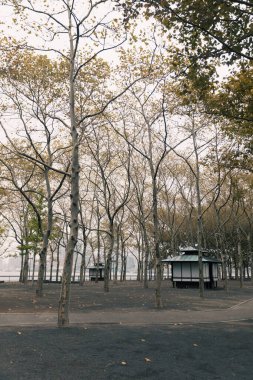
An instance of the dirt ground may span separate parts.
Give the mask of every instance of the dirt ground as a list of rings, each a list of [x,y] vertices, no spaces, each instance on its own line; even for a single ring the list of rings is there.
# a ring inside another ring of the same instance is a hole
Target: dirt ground
[[[204,380],[224,379],[252,380],[253,360],[253,314],[251,318],[228,322],[187,324],[176,323],[165,325],[130,325],[108,324],[86,325],[61,329],[45,326],[35,327],[0,327],[0,380],[19,380],[24,379],[51,380],[135,379]],[[150,288],[144,290],[141,285],[134,281],[125,283],[111,284],[110,294],[104,294],[102,283],[87,283],[82,287],[72,284],[71,307],[72,312],[84,313],[92,310],[101,313],[112,309],[116,313],[123,310],[141,311],[145,314],[154,311],[154,283],[150,283]],[[164,309],[168,311],[176,310],[186,312],[201,310],[209,311],[224,309],[237,305],[253,297],[253,288],[250,282],[246,282],[244,288],[240,289],[239,284],[235,281],[231,282],[229,292],[225,292],[221,283],[217,290],[206,290],[205,298],[201,300],[197,289],[172,289],[170,282],[164,281],[162,292]],[[45,293],[42,299],[35,298],[35,290],[31,285],[9,284],[0,284],[0,313],[56,313],[60,287],[56,284],[45,284]]]
[[[148,289],[143,289],[142,284],[136,281],[128,281],[123,283],[119,282],[117,284],[111,283],[109,293],[105,293],[103,289],[103,282],[86,282],[83,287],[76,284],[72,284],[71,291],[71,304],[70,308],[72,312],[83,312],[90,311],[126,309],[137,310],[155,310],[155,301],[154,294],[155,282],[150,282]],[[198,289],[181,289],[173,288],[170,281],[164,281],[162,285],[162,296],[163,310],[195,310],[227,308],[245,300],[253,297],[253,287],[250,281],[245,282],[243,289],[240,289],[239,282],[235,281],[231,281],[229,285],[229,291],[225,292],[223,283],[219,283],[219,286],[213,290],[206,290],[204,299],[200,299]],[[60,288],[60,284],[44,284],[44,296],[40,298],[35,297],[35,286],[16,283],[2,283],[0,286],[0,313],[11,312],[40,312],[57,311]]]

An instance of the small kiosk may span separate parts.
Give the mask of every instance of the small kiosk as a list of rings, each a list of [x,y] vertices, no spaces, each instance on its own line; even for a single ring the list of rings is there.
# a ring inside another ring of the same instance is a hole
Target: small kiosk
[[[188,247],[180,249],[180,255],[162,260],[163,263],[171,264],[171,280],[173,284],[173,287],[183,288],[192,287],[199,287],[199,271],[198,252],[198,248]],[[204,284],[206,288],[216,288],[218,279],[218,265],[222,263],[220,260],[207,256],[208,251],[201,250],[202,253],[203,271]]]
[[[99,281],[104,281],[104,269],[105,271],[104,264],[102,263],[97,263],[93,265],[95,266],[90,267],[89,270],[89,280],[92,281],[96,281],[96,278]]]

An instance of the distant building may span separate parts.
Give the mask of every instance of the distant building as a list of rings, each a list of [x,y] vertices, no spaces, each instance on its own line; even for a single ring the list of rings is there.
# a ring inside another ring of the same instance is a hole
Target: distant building
[[[199,287],[199,271],[198,252],[198,248],[187,247],[180,249],[180,255],[162,260],[163,263],[171,264],[171,279],[174,287]],[[213,288],[217,287],[218,275],[218,265],[221,264],[221,261],[211,257],[207,256],[208,251],[202,250],[203,273],[205,288]]]

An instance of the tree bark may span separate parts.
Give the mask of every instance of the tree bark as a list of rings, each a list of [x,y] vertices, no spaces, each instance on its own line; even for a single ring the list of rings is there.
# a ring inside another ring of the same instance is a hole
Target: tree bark
[[[73,256],[78,237],[78,226],[79,204],[79,173],[80,169],[79,164],[79,138],[76,124],[75,107],[75,82],[74,75],[75,59],[74,38],[72,34],[72,24],[70,10],[71,8],[68,1],[69,29],[70,57],[69,90],[70,88],[69,101],[70,118],[71,128],[72,147],[71,162],[71,191],[70,200],[71,198],[70,232],[65,254],[64,267],[62,277],[62,283],[58,311],[58,327],[69,326],[69,311],[70,295],[71,279],[73,260]]]
[[[201,202],[200,185],[200,178],[199,161],[197,144],[196,137],[196,132],[197,131],[193,130],[193,141],[195,157],[196,169],[195,175],[196,185],[197,210],[198,215],[197,218],[197,236],[198,252],[199,274],[199,293],[201,298],[205,297],[204,296],[204,284],[203,271],[202,250],[202,243],[203,231],[202,210]]]
[[[48,202],[47,209],[48,207],[47,222],[47,230],[44,232],[43,237],[43,243],[42,248],[39,254],[40,258],[40,259],[37,284],[36,291],[36,296],[41,297],[43,296],[43,285],[46,267],[46,260],[48,247],[49,239],[51,233],[53,221],[53,207],[49,182],[48,176],[46,176],[47,180],[47,186],[49,187],[47,196],[48,198]]]
[[[104,286],[104,290],[105,292],[109,292],[109,282],[111,267],[112,257],[114,245],[114,227],[112,221],[110,224],[110,228],[109,232],[110,242],[108,251],[105,263],[105,267]]]

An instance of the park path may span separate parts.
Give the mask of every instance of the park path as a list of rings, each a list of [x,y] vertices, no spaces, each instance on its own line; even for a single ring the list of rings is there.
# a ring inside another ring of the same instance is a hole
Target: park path
[[[70,325],[99,325],[106,324],[129,325],[161,325],[172,324],[176,325],[185,324],[213,323],[249,320],[253,320],[253,298],[252,298],[226,309],[200,310],[199,311],[185,310],[151,310],[141,310],[122,309],[110,311],[92,311],[80,313],[70,313]],[[57,317],[56,313],[0,313],[0,327],[43,326],[56,326],[57,322]]]

